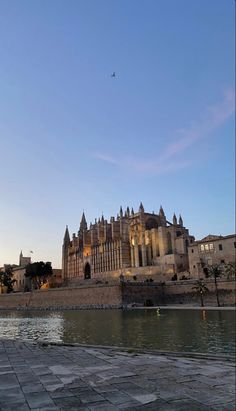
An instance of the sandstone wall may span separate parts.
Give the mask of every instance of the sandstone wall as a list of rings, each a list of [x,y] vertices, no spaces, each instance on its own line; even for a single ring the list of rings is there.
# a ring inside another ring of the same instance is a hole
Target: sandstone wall
[[[117,308],[135,303],[142,305],[148,302],[155,305],[182,304],[190,304],[196,306],[200,306],[200,298],[193,289],[195,281],[187,280],[189,281],[167,282],[163,286],[159,283],[125,283],[121,285],[91,285],[81,286],[77,288],[68,288],[48,289],[26,293],[0,294],[0,309],[23,308],[41,309],[54,308]],[[219,281],[218,283],[220,304],[223,306],[235,305],[235,281]],[[214,282],[208,279],[207,284],[209,292],[204,295],[204,304],[210,306],[217,306]]]
[[[152,283],[143,284],[127,283],[123,284],[123,304],[130,304],[135,303],[143,305],[145,303],[157,305],[180,304],[190,304],[196,306],[200,306],[200,297],[193,289],[196,283],[193,279],[186,281],[180,281],[172,282],[174,281],[166,282],[164,285]],[[220,281],[218,281],[219,299],[222,306],[234,306],[236,301],[235,296],[235,281]],[[211,280],[207,280],[206,284],[209,290],[204,296],[204,305],[213,306],[217,305],[214,282]]]
[[[121,290],[121,286],[102,286],[99,285],[95,286],[85,286],[78,288],[70,288],[48,289],[26,293],[0,294],[0,309],[17,308],[23,308],[27,307],[36,309],[37,308],[79,308],[94,307],[99,308],[104,306],[113,308],[120,307],[122,303]]]

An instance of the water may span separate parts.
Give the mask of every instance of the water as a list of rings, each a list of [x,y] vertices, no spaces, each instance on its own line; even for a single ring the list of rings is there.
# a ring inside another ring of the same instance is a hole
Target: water
[[[235,355],[235,311],[208,310],[203,311],[193,310],[160,310],[160,316],[155,309],[150,310],[140,310],[124,311],[120,310],[58,311],[54,312],[0,311],[0,338],[32,340],[40,340],[56,342],[79,343],[102,345],[110,345],[132,347],[142,347],[168,351],[183,351]]]

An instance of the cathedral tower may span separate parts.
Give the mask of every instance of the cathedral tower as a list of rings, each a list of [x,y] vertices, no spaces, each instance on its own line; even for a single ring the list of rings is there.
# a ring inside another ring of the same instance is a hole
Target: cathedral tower
[[[62,278],[65,280],[67,278],[68,274],[68,248],[70,244],[70,237],[68,229],[68,226],[66,226],[62,248]]]

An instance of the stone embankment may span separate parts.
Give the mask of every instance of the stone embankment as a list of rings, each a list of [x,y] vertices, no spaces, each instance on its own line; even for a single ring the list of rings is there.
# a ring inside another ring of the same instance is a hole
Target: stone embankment
[[[146,352],[142,353],[124,349],[99,347],[54,345],[29,342],[2,340],[0,344],[0,407],[2,411],[13,410],[24,411],[41,409],[41,411],[58,410],[109,411],[130,410],[201,411],[235,411],[235,364],[230,359],[204,356],[198,355],[191,358],[183,353],[181,355],[153,353]]]
[[[120,308],[132,305],[147,306],[154,305],[173,305],[180,304],[185,305],[200,306],[200,300],[199,295],[192,289],[197,282],[189,280],[185,281],[158,283],[145,283],[127,282],[120,284],[96,284],[84,285],[72,288],[64,288],[46,289],[38,291],[23,293],[0,294],[0,309],[89,309]],[[235,281],[221,281],[218,284],[220,302],[222,306],[235,306]],[[207,280],[207,286],[209,290],[204,296],[204,302],[206,306],[216,306],[215,282]]]

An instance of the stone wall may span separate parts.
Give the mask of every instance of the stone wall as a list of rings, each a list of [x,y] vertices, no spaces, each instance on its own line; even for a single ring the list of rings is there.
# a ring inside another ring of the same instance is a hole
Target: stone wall
[[[116,308],[120,307],[122,303],[121,290],[121,286],[107,286],[98,285],[94,286],[82,286],[79,288],[70,288],[48,289],[24,293],[0,294],[0,309],[17,308],[26,308],[26,307],[35,309],[37,308],[41,309],[52,308],[88,308],[92,307],[97,308],[101,308],[105,307]]]
[[[200,298],[193,289],[196,282],[192,280],[187,281],[167,282],[163,285],[159,283],[144,283],[126,282],[122,284],[106,285],[102,284],[81,286],[76,288],[68,288],[48,289],[25,293],[0,294],[0,309],[30,308],[34,309],[61,308],[119,308],[130,304],[153,305],[186,304],[196,306],[200,306]],[[220,302],[222,306],[231,306],[235,305],[235,281],[218,281],[219,295]],[[214,282],[208,279],[207,284],[209,292],[204,295],[204,304],[210,306],[217,306]]]
[[[124,304],[150,304],[157,305],[180,304],[186,304],[196,306],[200,306],[200,297],[193,289],[196,283],[193,279],[186,281],[173,281],[167,282],[163,285],[155,283],[140,284],[130,283],[124,283],[122,292]],[[235,282],[227,280],[218,280],[219,298],[221,306],[231,306],[235,305]],[[203,297],[204,299],[204,305],[213,306],[217,305],[214,281],[210,280],[205,280],[206,284],[209,290]]]

